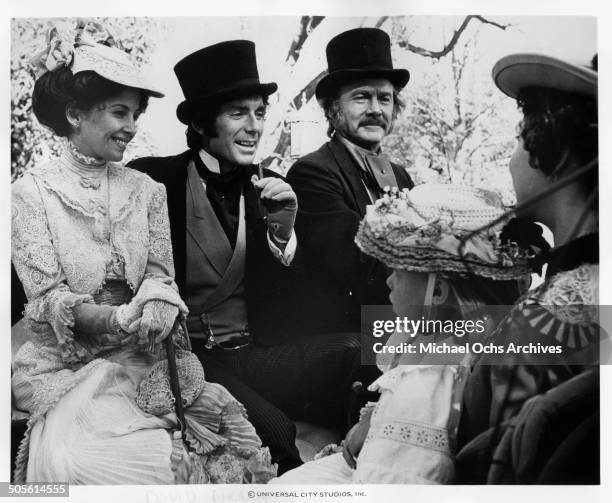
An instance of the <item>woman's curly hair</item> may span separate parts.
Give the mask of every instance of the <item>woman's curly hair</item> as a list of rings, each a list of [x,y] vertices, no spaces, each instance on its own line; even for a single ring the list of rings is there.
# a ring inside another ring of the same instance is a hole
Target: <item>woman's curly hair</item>
[[[598,154],[598,116],[596,100],[592,97],[567,93],[562,91],[545,88],[532,87],[521,90],[518,97],[518,106],[525,115],[519,127],[524,149],[528,152],[530,166],[541,171],[548,176],[553,174],[560,162],[567,153],[582,166],[596,158]],[[597,175],[594,169],[594,177],[589,174],[583,181],[584,188],[591,189],[597,184]]]

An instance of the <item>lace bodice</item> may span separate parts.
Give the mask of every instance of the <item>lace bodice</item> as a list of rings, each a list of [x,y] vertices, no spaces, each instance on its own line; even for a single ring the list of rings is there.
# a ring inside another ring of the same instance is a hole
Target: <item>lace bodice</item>
[[[12,185],[12,259],[29,301],[25,313],[28,320],[51,325],[59,344],[73,336],[70,328],[73,324],[71,308],[82,302],[94,302],[93,295],[101,291],[107,278],[124,278],[134,293],[145,278],[157,279],[166,284],[173,283],[174,270],[167,213],[165,188],[145,175],[116,163],[103,163],[78,155],[67,147],[59,160],[34,168]]]

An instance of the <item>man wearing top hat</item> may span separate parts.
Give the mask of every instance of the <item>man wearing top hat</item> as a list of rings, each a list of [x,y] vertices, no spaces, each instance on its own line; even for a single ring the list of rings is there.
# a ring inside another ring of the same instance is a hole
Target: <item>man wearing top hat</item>
[[[188,150],[176,156],[138,159],[131,164],[166,185],[177,285],[190,311],[187,324],[194,351],[202,361],[208,380],[222,384],[246,407],[248,415],[265,445],[269,446],[280,473],[302,463],[295,445],[295,426],[289,417],[340,425],[347,412],[342,407],[360,360],[357,340],[340,336],[328,337],[298,338],[288,323],[290,307],[286,303],[297,247],[293,225],[297,208],[296,194],[278,174],[268,170],[259,171],[252,163],[262,134],[268,97],[278,89],[276,83],[261,83],[258,76],[254,43],[243,40],[233,40],[206,47],[185,57],[174,68],[185,97],[177,109],[178,120],[187,126]]]
[[[371,28],[358,28],[341,33],[332,39],[327,46],[328,73],[318,82],[315,93],[328,121],[330,140],[317,150],[299,159],[290,169],[287,178],[299,200],[296,229],[301,249],[303,265],[296,293],[301,311],[294,313],[299,324],[315,332],[360,330],[360,306],[367,304],[388,304],[387,270],[381,263],[360,253],[354,242],[359,223],[366,211],[366,206],[382,196],[384,187],[412,188],[413,184],[403,167],[389,162],[381,150],[381,140],[391,132],[395,119],[404,107],[398,93],[409,80],[409,70],[392,68],[389,37],[383,30]]]

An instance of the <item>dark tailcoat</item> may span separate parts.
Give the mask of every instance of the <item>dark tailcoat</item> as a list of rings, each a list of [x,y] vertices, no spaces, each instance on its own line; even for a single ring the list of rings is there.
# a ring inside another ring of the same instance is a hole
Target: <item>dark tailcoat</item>
[[[355,334],[327,334],[316,336],[299,337],[291,302],[291,291],[301,286],[294,276],[301,253],[299,248],[290,267],[283,266],[270,251],[266,235],[267,230],[257,194],[249,179],[258,170],[254,166],[244,168],[242,180],[245,197],[246,242],[245,281],[246,308],[249,326],[256,342],[235,350],[206,350],[201,339],[193,339],[193,349],[203,363],[207,378],[226,387],[235,398],[245,406],[249,417],[265,445],[269,446],[274,461],[278,462],[280,473],[301,463],[295,443],[295,426],[288,416],[332,426],[342,431],[347,417],[347,399],[350,385],[357,377],[361,363],[359,341]],[[191,151],[173,157],[140,159],[131,163],[132,167],[143,171],[166,186],[177,283],[182,294],[186,290],[187,214],[186,192]],[[206,235],[202,229],[199,243],[206,250],[215,234]],[[280,176],[265,169],[265,176]]]
[[[243,168],[242,180],[245,198],[246,240],[246,268],[245,275],[248,321],[251,332],[259,344],[271,345],[283,342],[289,332],[286,318],[283,314],[288,308],[288,290],[295,281],[290,279],[294,269],[282,265],[271,253],[266,235],[267,229],[262,213],[258,196],[250,180],[251,176],[258,173],[256,165]],[[184,295],[186,283],[186,191],[188,167],[193,155],[190,150],[176,156],[142,158],[130,162],[129,166],[146,173],[166,187],[176,279],[180,293]],[[264,170],[265,176],[281,176],[269,170]]]
[[[345,146],[336,137],[315,151],[301,158],[290,169],[287,179],[298,197],[298,212],[296,224],[296,231],[301,250],[301,262],[296,316],[300,325],[315,331],[358,331],[360,327],[360,306],[364,304],[389,304],[386,281],[389,271],[383,264],[361,253],[354,241],[355,236],[370,200],[361,178],[359,168]],[[391,163],[399,188],[412,188],[414,184],[402,166]]]

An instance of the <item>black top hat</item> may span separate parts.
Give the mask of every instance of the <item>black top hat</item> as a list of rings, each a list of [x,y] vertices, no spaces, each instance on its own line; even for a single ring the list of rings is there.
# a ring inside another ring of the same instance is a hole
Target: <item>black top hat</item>
[[[257,67],[254,42],[245,40],[233,40],[212,45],[199,50],[185,57],[175,65],[174,70],[186,99],[177,106],[177,117],[183,124],[189,124],[192,118],[195,106],[200,106],[214,100],[227,100],[237,96],[252,94],[267,96],[273,93],[278,89],[276,83],[260,83]]]
[[[317,100],[327,96],[340,85],[348,80],[363,77],[381,77],[389,79],[394,86],[400,89],[404,87],[408,81],[410,76],[409,71],[405,69],[393,69],[390,47],[390,39],[387,33],[377,28],[357,28],[342,33],[333,38],[328,44],[326,50],[328,65],[328,74],[319,81],[315,90]]]

